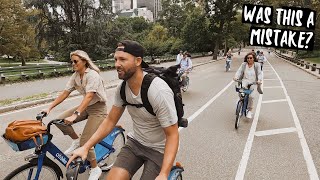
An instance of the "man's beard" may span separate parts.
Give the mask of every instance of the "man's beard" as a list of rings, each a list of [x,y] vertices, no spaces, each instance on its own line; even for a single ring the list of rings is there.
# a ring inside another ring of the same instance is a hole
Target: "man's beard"
[[[133,67],[129,69],[125,72],[124,73],[123,77],[120,77],[118,73],[118,78],[123,80],[126,81],[132,77],[135,73],[136,71],[136,67]]]

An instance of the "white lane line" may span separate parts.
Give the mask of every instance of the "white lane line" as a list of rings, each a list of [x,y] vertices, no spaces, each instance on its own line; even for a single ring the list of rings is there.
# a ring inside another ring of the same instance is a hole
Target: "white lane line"
[[[263,94],[260,94],[256,110],[252,124],[244,150],[241,161],[240,162],[235,179],[236,180],[243,180],[244,178],[245,173],[251,150],[253,142],[256,129],[261,108]]]
[[[286,99],[277,99],[279,100],[274,100],[262,101],[263,104],[272,103],[281,102],[285,102],[288,100]]]
[[[257,131],[255,132],[255,136],[259,136],[257,137],[264,136],[273,135],[287,133],[295,132],[297,131],[295,127],[290,127],[292,128],[287,128],[275,129],[263,131]]]
[[[279,79],[277,79],[265,79],[262,81],[275,81]]]
[[[188,123],[190,123],[201,113],[210,105],[220,96],[232,85],[234,81],[232,80],[230,83],[219,92],[211,99],[199,109],[193,114],[189,117],[186,119],[188,119]],[[179,131],[180,131],[185,128],[181,127],[180,126]]]
[[[281,86],[282,86],[288,102],[290,109],[291,110],[295,125],[296,126],[299,138],[303,152],[303,155],[307,165],[308,172],[310,179],[311,180],[319,180],[319,179],[316,168],[311,155],[308,145],[304,136],[304,134],[298,117],[292,102],[290,97],[289,96],[285,87],[282,80],[278,74],[275,70],[270,63],[269,63],[280,81]]]
[[[264,87],[264,89],[269,89],[278,88],[282,88],[282,86],[266,86],[268,87]]]

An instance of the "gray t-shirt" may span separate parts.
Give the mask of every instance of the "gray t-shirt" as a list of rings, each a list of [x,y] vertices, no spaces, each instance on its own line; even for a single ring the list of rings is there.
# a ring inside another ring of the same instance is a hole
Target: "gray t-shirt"
[[[154,116],[147,111],[144,107],[138,108],[128,105],[127,108],[128,111],[131,116],[133,123],[133,131],[128,134],[129,137],[133,138],[139,142],[143,145],[149,147],[162,153],[164,153],[166,138],[163,128],[168,127],[177,123],[177,115],[172,91],[165,81],[160,78],[156,77],[152,82],[148,90],[148,99],[153,109],[156,116]],[[142,104],[142,101],[140,93],[136,96],[134,95],[129,87],[127,82],[125,89],[127,102],[133,104]],[[124,103],[121,98],[120,94],[121,84],[117,88],[115,93],[115,100],[114,105],[121,108]]]

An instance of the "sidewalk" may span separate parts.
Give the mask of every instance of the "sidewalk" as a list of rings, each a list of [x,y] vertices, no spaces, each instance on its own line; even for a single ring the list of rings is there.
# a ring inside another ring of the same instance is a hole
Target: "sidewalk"
[[[295,66],[300,69],[318,78],[319,80],[320,78],[320,70],[318,69],[315,70],[317,71],[311,71],[311,70],[310,66],[307,70],[303,65],[303,67],[292,62],[288,60],[284,59],[280,57],[275,54],[278,58],[282,59],[292,65]],[[282,53],[282,55],[289,57],[295,57],[290,54]],[[312,65],[312,64],[313,63],[309,64]]]
[[[45,94],[47,96],[37,99],[18,101],[12,104],[7,105],[0,107],[0,113],[2,113],[27,107],[36,105],[37,104],[41,104],[53,101],[64,88],[66,84],[70,77],[68,76],[66,77],[62,77],[51,79],[40,80],[22,83],[12,84],[13,85],[7,84],[9,85],[0,86],[0,90],[1,94],[0,100],[9,100],[34,96],[41,94]],[[116,70],[108,70],[110,71],[105,71],[101,73],[101,75],[105,82],[105,86],[107,89],[116,87],[122,80],[118,79]],[[210,63],[217,61],[212,59],[211,55],[207,57],[196,58],[192,60],[195,67]],[[167,67],[174,64],[176,62],[168,62],[164,63],[154,66],[162,66]],[[75,96],[80,95],[76,92],[72,92],[71,96]],[[219,61],[223,58],[218,58]]]

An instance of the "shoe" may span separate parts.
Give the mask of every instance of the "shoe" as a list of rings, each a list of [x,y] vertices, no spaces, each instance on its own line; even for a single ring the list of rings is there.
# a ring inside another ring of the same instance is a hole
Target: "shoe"
[[[63,153],[66,155],[70,156],[71,155],[73,151],[79,147],[80,147],[80,138],[77,138],[79,139],[73,140],[71,146]]]
[[[229,68],[229,72],[231,69],[232,68]]]
[[[248,111],[246,116],[248,119],[252,119],[252,112],[250,111]]]
[[[98,180],[102,173],[102,171],[100,167],[98,166],[94,168],[91,168],[90,173],[89,171],[90,176],[89,176],[88,180]]]

